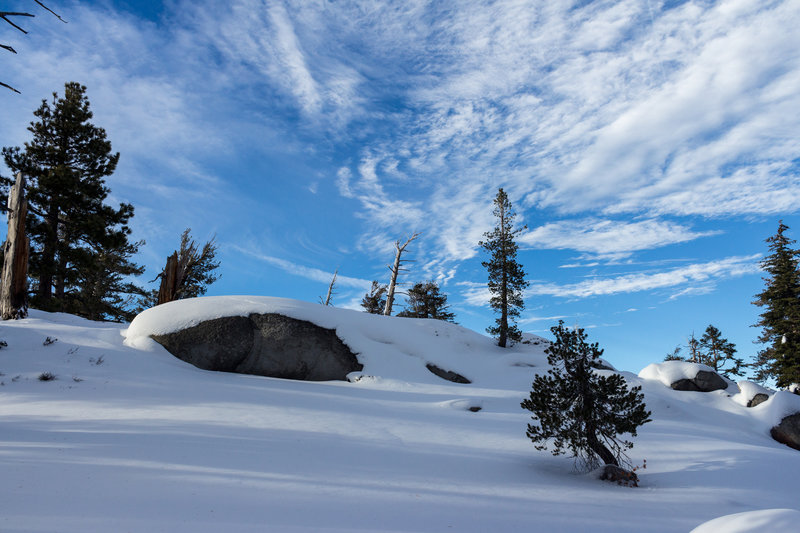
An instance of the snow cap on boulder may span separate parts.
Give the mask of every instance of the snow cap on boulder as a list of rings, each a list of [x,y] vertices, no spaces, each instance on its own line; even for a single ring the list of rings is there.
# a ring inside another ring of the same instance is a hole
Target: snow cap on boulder
[[[675,390],[709,392],[728,388],[728,382],[709,366],[697,363],[678,361],[666,361],[661,363],[654,363],[647,366],[638,374],[639,378],[658,381]]]

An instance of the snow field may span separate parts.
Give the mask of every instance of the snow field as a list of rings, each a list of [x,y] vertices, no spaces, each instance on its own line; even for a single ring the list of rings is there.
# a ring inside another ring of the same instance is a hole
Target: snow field
[[[380,317],[288,300],[262,298],[219,300],[205,299],[141,314],[122,337],[125,327],[34,311],[27,320],[0,323],[0,336],[9,346],[0,351],[0,495],[0,531],[96,532],[315,531],[569,531],[688,531],[709,520],[731,514],[777,508],[797,509],[796,481],[800,472],[800,453],[773,441],[767,432],[777,413],[800,407],[788,393],[749,410],[732,399],[727,391],[701,393],[673,391],[660,382],[623,373],[632,386],[641,384],[654,421],[642,427],[630,457],[636,465],[647,459],[640,489],[618,487],[572,471],[572,459],[536,451],[524,433],[529,416],[518,404],[529,393],[533,372],[547,370],[542,344],[499,349],[488,338],[455,325],[429,321]],[[357,382],[302,382],[202,371],[176,359],[145,336],[150,331],[202,319],[221,303],[242,312],[279,312],[335,329],[366,366]],[[472,378],[471,385],[451,384],[426,371],[425,361]],[[56,381],[38,381],[41,372],[55,373]],[[44,347],[46,336],[59,340]]]

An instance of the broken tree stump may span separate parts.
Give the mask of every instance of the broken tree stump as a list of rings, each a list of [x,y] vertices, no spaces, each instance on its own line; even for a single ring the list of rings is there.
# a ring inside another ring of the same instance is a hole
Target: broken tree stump
[[[9,193],[8,202],[8,228],[7,239],[4,245],[4,258],[0,288],[0,316],[3,320],[23,318],[27,315],[27,278],[29,247],[29,239],[26,233],[27,201],[25,197],[25,179],[22,173],[17,173],[16,180]]]

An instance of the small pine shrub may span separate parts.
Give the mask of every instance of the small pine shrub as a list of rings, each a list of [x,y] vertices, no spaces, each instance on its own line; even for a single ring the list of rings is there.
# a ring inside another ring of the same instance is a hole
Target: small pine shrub
[[[56,375],[50,372],[43,372],[38,376],[38,380],[41,381],[51,381],[56,380]]]
[[[43,346],[46,346],[54,344],[58,339],[53,337],[47,336],[45,340],[43,342]]]

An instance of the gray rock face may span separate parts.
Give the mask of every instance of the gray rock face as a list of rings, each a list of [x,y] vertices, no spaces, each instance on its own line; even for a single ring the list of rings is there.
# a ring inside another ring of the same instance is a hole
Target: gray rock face
[[[727,389],[728,383],[720,376],[716,372],[700,370],[694,378],[690,379],[681,379],[671,384],[672,389],[680,391],[687,391],[710,392],[716,390]]]
[[[173,333],[152,337],[173,355],[202,369],[310,381],[345,380],[348,373],[363,369],[356,356],[339,338],[334,330],[323,328],[312,323],[276,314],[252,314],[247,317],[225,317],[206,321],[192,327]]]
[[[455,383],[466,384],[470,384],[471,382],[469,379],[455,372],[443,369],[431,363],[427,363],[426,368],[431,372],[441,378]]]
[[[769,395],[762,393],[757,393],[752,399],[747,402],[747,407],[754,407],[768,400],[769,399]]]
[[[783,418],[779,424],[771,429],[771,435],[773,439],[797,450],[800,450],[800,412],[798,412]]]

